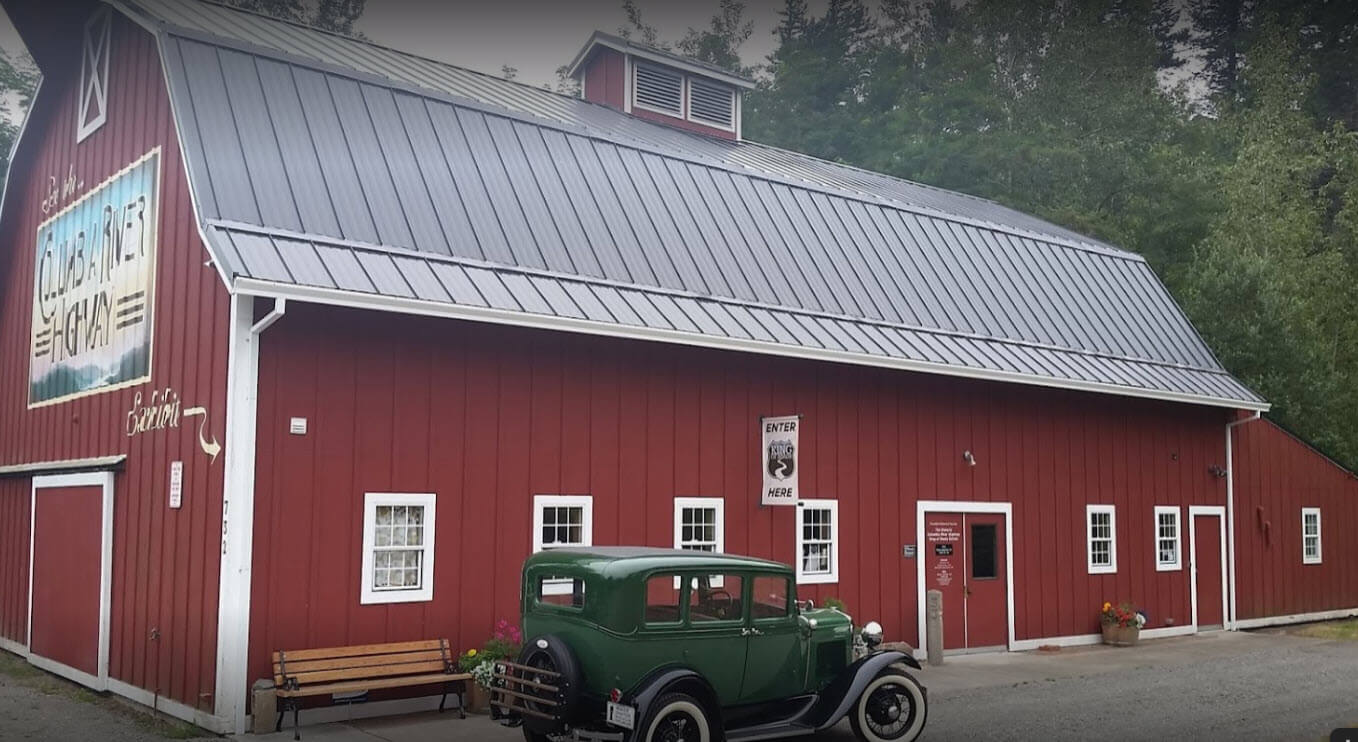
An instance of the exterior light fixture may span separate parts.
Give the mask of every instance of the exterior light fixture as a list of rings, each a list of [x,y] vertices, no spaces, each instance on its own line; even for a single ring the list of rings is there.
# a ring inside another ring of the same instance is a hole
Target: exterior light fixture
[[[963,460],[967,465],[972,467],[976,466],[976,458],[970,450],[965,450],[963,454]]]

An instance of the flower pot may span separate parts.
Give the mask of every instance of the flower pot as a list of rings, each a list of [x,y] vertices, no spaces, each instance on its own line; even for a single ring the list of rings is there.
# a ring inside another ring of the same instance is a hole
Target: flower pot
[[[1137,626],[1121,626],[1115,624],[1102,624],[1103,643],[1114,646],[1136,646],[1140,630]]]
[[[481,714],[489,713],[489,691],[474,681],[467,681],[465,695],[467,712]]]

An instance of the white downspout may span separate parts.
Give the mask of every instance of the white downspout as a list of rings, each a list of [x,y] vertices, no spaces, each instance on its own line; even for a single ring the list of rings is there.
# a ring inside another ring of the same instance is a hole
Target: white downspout
[[[1234,428],[1260,419],[1262,415],[1262,411],[1255,411],[1252,416],[1227,423],[1225,441],[1227,500],[1228,562],[1229,615],[1227,619],[1227,629],[1237,630],[1237,601],[1235,503],[1232,432]]]

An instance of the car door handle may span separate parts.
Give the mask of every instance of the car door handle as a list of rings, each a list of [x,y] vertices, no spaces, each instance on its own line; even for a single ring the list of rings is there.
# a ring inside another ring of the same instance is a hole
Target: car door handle
[[[741,632],[741,636],[762,636],[763,632],[757,629],[753,628],[744,628]]]

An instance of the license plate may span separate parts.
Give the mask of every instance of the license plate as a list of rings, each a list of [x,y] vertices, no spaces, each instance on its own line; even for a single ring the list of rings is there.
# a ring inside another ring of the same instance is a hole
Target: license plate
[[[634,729],[635,725],[635,708],[609,701],[607,704],[606,717],[606,721],[611,724],[630,730]]]

